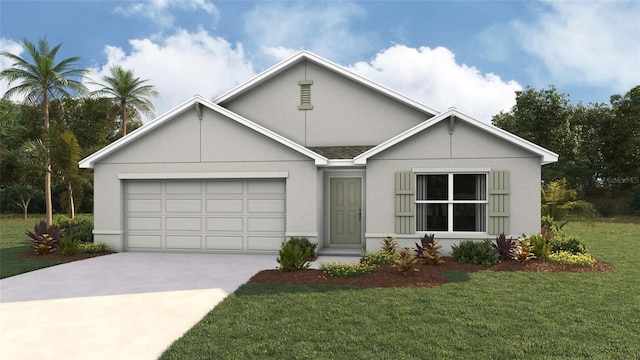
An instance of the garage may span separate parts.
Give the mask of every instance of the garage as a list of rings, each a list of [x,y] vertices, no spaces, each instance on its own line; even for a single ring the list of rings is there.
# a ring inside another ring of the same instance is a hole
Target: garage
[[[125,251],[202,252],[214,252],[218,251],[243,252],[277,251],[285,237],[285,179],[213,179],[209,180],[125,180]]]

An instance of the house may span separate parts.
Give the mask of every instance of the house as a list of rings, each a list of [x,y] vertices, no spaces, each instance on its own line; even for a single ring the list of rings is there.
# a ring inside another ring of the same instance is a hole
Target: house
[[[197,96],[81,161],[80,167],[95,169],[95,237],[117,251],[197,252],[276,252],[285,238],[305,237],[318,242],[318,249],[377,250],[383,237],[395,236],[402,246],[411,246],[424,233],[434,233],[446,252],[459,240],[494,238],[498,233],[515,234],[539,232],[541,166],[558,160],[557,154],[452,108],[442,113],[355,74],[305,49],[212,101]]]

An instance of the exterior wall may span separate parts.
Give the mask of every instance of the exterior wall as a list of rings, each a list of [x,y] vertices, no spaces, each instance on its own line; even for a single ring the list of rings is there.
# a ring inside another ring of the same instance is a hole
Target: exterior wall
[[[369,159],[367,165],[367,189],[378,189],[367,193],[366,232],[366,251],[379,249],[383,236],[395,236],[399,241],[401,246],[412,246],[425,233],[405,234],[395,234],[395,172],[416,169],[453,169],[463,171],[470,168],[485,168],[495,170],[507,170],[510,174],[510,231],[513,236],[538,232],[540,224],[540,159],[530,153],[475,128],[458,120],[453,135],[449,134],[448,122],[442,122]],[[443,247],[443,252],[450,252],[450,245],[466,239],[494,239],[494,235],[471,233],[436,233],[436,238]]]
[[[209,110],[204,112],[202,121],[198,120],[194,109],[179,116],[96,164],[94,173],[95,183],[94,230],[96,241],[106,241],[114,251],[123,251],[125,234],[124,217],[124,177],[136,176],[146,178],[163,179],[169,174],[177,174],[188,179],[191,172],[196,179],[206,179],[207,173],[225,177],[225,173],[237,173],[229,175],[232,179],[239,173],[263,173],[284,172],[288,173],[286,180],[286,227],[287,237],[303,233],[312,240],[318,235],[317,197],[314,191],[318,180],[317,170],[313,160],[248,128]]]
[[[401,103],[309,61],[304,61],[281,73],[277,76],[230,101],[221,105],[270,129],[304,146],[329,146],[376,145],[422,122],[431,116]],[[311,87],[311,96],[312,110],[299,110],[300,94],[299,80],[313,80]]]

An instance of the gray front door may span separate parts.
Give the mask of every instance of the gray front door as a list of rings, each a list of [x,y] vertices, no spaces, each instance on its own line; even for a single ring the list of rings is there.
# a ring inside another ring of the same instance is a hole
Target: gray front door
[[[361,223],[362,213],[361,190],[361,178],[331,178],[330,183],[330,245],[361,245]]]

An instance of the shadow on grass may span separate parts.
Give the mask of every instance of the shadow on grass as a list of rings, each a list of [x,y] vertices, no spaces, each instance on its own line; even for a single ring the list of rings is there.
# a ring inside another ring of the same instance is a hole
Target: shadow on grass
[[[0,249],[0,279],[48,267],[60,264],[63,262],[55,261],[41,260],[37,259],[21,258],[20,255],[28,251],[29,251],[29,245]]]
[[[260,295],[260,296],[272,294],[285,294],[308,293],[323,293],[341,291],[353,291],[363,289],[367,289],[367,287],[331,285],[313,285],[291,284],[280,284],[276,283],[266,284],[247,283],[238,288],[233,294],[238,297]]]
[[[447,271],[443,273],[443,275],[449,282],[453,283],[466,282],[470,281],[469,271],[463,270],[455,270],[451,271]]]

